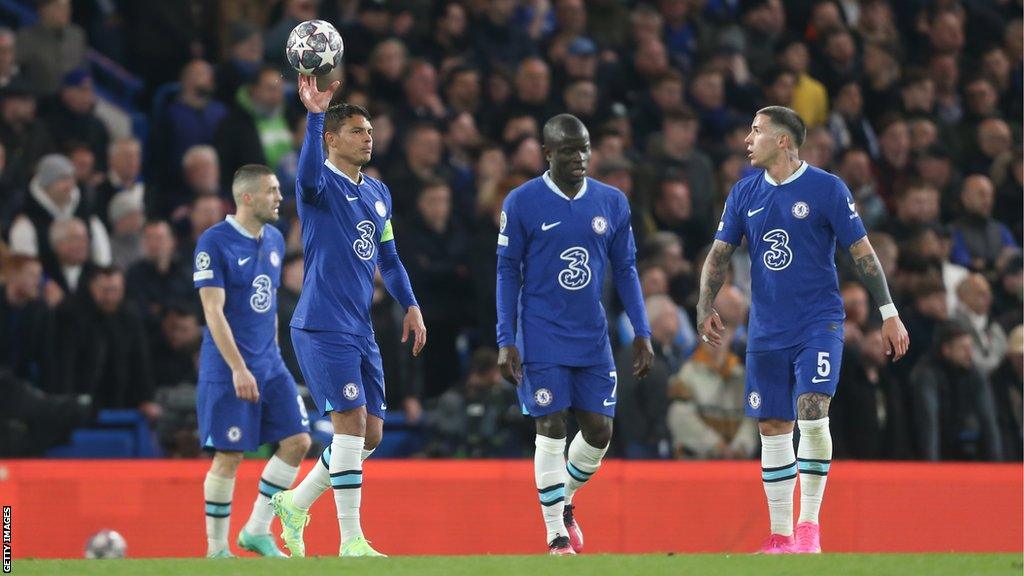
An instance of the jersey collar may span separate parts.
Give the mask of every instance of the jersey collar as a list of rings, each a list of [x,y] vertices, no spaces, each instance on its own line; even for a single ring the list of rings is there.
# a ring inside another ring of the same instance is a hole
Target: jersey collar
[[[331,163],[329,159],[325,159],[324,164],[333,172],[343,177],[357,187],[366,181],[364,180],[362,172],[359,173],[359,182],[355,182],[346,174],[334,165]]]
[[[251,239],[256,240],[260,237],[253,235],[241,225],[233,215],[227,215],[225,219],[236,231],[245,237]],[[261,227],[260,236],[262,235],[262,229]]]
[[[764,173],[764,177],[767,182],[773,186],[779,186],[791,183],[800,177],[805,172],[808,167],[807,161],[802,161],[801,165],[793,174],[780,184],[776,183],[771,177],[766,170]]]
[[[582,187],[575,197],[574,199],[569,197],[560,190],[550,177],[549,172],[551,171],[545,171],[542,177],[543,181],[549,188],[549,189],[562,198],[569,201],[578,200],[583,197],[587,190],[587,180],[584,178]]]

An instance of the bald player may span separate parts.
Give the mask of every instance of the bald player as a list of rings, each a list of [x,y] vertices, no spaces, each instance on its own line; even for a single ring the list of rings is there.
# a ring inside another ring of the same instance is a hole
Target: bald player
[[[550,554],[575,554],[583,549],[583,534],[574,515],[573,495],[597,472],[610,443],[616,402],[617,376],[609,341],[606,314],[601,302],[605,273],[610,271],[636,336],[633,343],[635,376],[645,377],[653,358],[649,326],[635,266],[635,247],[628,201],[620,190],[586,177],[591,150],[588,131],[581,121],[568,113],[552,117],[543,128],[543,151],[551,170],[513,190],[504,202],[497,245],[497,339],[499,346],[499,365],[505,378],[516,384],[523,411],[536,419],[535,479],[546,529]],[[566,415],[573,409],[580,431],[570,443],[566,460]]]

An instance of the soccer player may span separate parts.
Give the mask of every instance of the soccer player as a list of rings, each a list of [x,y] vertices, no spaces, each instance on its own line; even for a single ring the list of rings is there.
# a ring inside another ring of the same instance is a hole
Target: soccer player
[[[837,385],[842,357],[844,312],[834,260],[836,240],[851,253],[862,280],[880,307],[883,339],[894,361],[905,355],[910,341],[890,296],[886,279],[846,185],[837,177],[801,161],[797,153],[807,134],[802,119],[791,109],[773,105],[757,111],[746,139],[751,164],[765,171],[738,181],[731,191],[714,242],[703,266],[698,307],[698,327],[704,341],[714,346],[722,345],[723,323],[712,305],[729,271],[731,255],[744,236],[749,244],[752,292],[746,365],[746,414],[758,419],[762,445],[762,477],[770,514],[771,534],[760,551],[764,553],[820,553],[819,510],[831,461],[832,445],[828,427],[828,407]],[[793,535],[793,490],[799,473],[801,488],[800,520]],[[794,455],[793,439],[794,419],[800,428],[799,449]]]
[[[193,284],[198,289],[206,320],[200,354],[197,410],[202,448],[216,451],[204,484],[208,558],[232,558],[227,541],[235,476],[244,451],[252,451],[264,443],[278,443],[278,447],[261,474],[258,495],[249,520],[237,537],[238,547],[264,556],[284,557],[269,529],[273,514],[269,498],[291,485],[310,446],[307,412],[292,376],[285,367],[277,342],[277,291],[286,244],[280,232],[268,223],[276,221],[282,198],[277,177],[267,166],[251,164],[240,167],[234,175],[232,191],[238,212],[204,232],[197,242],[194,258]]]
[[[636,336],[633,342],[634,375],[645,377],[653,358],[649,327],[635,267],[635,247],[628,202],[622,191],[585,176],[591,152],[588,130],[579,119],[566,113],[551,118],[543,128],[543,150],[551,170],[513,190],[506,199],[500,219],[497,253],[497,338],[502,376],[516,384],[524,412],[535,418],[536,430],[535,476],[550,554],[575,554],[583,549],[583,534],[574,516],[573,495],[597,472],[610,443],[616,401],[617,375],[610,346],[606,314],[600,299],[606,271],[609,267]],[[572,408],[581,430],[570,443],[566,462],[566,412]]]
[[[340,556],[381,556],[364,537],[360,525],[362,463],[381,441],[386,408],[384,375],[370,317],[374,276],[378,266],[389,293],[405,308],[402,342],[414,335],[413,354],[418,356],[426,341],[426,329],[405,269],[398,256],[392,230],[392,198],[388,187],[360,171],[371,158],[373,141],[369,114],[362,106],[330,103],[340,83],[335,81],[326,91],[318,90],[315,77],[299,75],[298,94],[308,111],[306,136],[300,154],[297,173],[297,205],[304,249],[305,274],[300,298],[290,324],[294,349],[304,378],[318,409],[331,417],[335,436],[319,461],[295,490],[278,493],[272,502],[284,528],[283,537],[293,556],[304,556],[303,529],[308,521],[308,508],[326,488],[333,488],[341,535]]]

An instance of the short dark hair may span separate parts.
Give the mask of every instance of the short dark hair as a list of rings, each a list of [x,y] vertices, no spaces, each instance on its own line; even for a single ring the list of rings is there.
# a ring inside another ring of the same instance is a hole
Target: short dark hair
[[[941,326],[937,336],[937,343],[940,347],[950,343],[962,337],[971,335],[970,331],[962,322],[955,320],[950,320]]]
[[[369,121],[372,119],[368,111],[363,106],[341,102],[329,106],[324,115],[324,133],[332,132],[336,132],[348,118],[358,115],[362,116]]]
[[[232,188],[232,194],[236,196],[236,201],[243,189],[252,185],[260,179],[266,176],[273,176],[274,172],[267,166],[260,164],[246,164],[237,169],[233,175]]]
[[[123,275],[123,271],[118,265],[108,265],[106,266],[96,266],[92,271],[88,278],[89,282],[90,283],[102,276],[108,276]]]
[[[801,147],[806,138],[806,125],[800,116],[792,109],[782,106],[768,106],[757,111],[755,115],[763,115],[768,117],[772,124],[788,132],[795,142],[797,147]]]
[[[671,108],[667,110],[663,113],[663,123],[674,122],[699,122],[699,117],[690,107],[681,104],[680,106]]]

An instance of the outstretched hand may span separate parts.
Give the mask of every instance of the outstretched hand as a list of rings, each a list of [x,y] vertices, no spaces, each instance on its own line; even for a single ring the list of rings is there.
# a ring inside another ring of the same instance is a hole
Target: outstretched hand
[[[298,74],[298,91],[300,99],[308,111],[314,113],[321,113],[326,111],[335,93],[340,86],[341,82],[337,80],[331,83],[325,91],[319,91],[316,77],[308,75]]]

